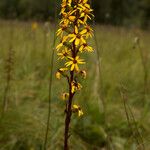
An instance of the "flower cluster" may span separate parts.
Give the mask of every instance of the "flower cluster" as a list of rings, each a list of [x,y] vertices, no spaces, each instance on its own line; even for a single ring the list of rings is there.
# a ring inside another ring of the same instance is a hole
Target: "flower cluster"
[[[87,43],[87,40],[93,36],[93,32],[92,28],[88,24],[88,19],[89,21],[93,17],[92,10],[88,1],[89,0],[62,0],[61,9],[61,10],[60,14],[62,18],[60,22],[59,27],[60,27],[56,33],[59,38],[60,36],[60,41],[56,48],[59,62],[60,61],[62,61],[63,67],[57,70],[56,76],[59,80],[62,77],[66,77],[68,81],[69,85],[69,93],[66,93],[66,92],[62,94],[63,99],[68,100],[70,95],[73,95],[82,88],[82,86],[77,80],[77,76],[82,76],[85,80],[86,76],[86,71],[81,69],[81,65],[85,65],[85,60],[81,58],[80,54],[86,52],[92,52],[93,48]],[[79,117],[80,116],[84,114],[83,113],[80,107],[76,105],[72,105],[72,109],[77,111],[71,111],[74,112],[78,112]],[[76,109],[73,107],[74,106],[76,106]]]

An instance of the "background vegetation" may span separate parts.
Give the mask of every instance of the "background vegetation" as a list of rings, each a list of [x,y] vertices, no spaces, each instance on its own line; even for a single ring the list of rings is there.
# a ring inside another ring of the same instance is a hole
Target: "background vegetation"
[[[97,22],[105,24],[122,25],[136,25],[140,26],[144,28],[148,28],[150,24],[150,0],[92,0],[93,6],[95,12],[96,20]],[[37,20],[49,20],[51,15],[51,19],[53,19],[54,7],[54,0],[5,0],[1,0],[0,3],[0,17],[3,18],[14,18],[26,20],[36,19]],[[59,8],[61,0],[56,0]]]
[[[145,32],[138,29],[128,29],[116,27],[98,25],[95,27],[100,57],[101,69],[101,76],[99,74],[96,49],[94,54],[83,55],[87,60],[88,77],[84,82],[82,91],[76,97],[82,107],[85,115],[81,118],[74,117],[71,127],[71,150],[136,150],[144,144],[146,150],[150,149],[150,114],[149,110],[150,88],[150,76],[149,71],[150,61],[150,36],[149,31]],[[7,73],[4,69],[7,63],[8,54],[10,47],[13,51],[12,55],[13,67],[11,74],[12,78],[9,91],[7,96],[8,102],[8,108],[4,115],[0,119],[0,150],[41,150],[43,146],[47,120],[48,102],[48,84],[50,69],[49,64],[52,52],[52,46],[54,26],[48,22],[39,24],[36,29],[32,30],[32,22],[2,21],[0,23],[0,98],[0,107],[1,109],[4,97],[4,92],[6,85],[6,77]],[[61,150],[63,145],[64,113],[64,105],[60,98],[60,93],[64,91],[66,87],[63,80],[58,82],[53,75],[52,100],[51,127],[48,139],[48,150]],[[103,104],[98,96],[100,91],[105,101],[105,113],[103,109]],[[55,55],[54,67],[54,74],[59,65]],[[93,38],[91,45],[96,48],[95,42]],[[99,76],[101,77],[101,90],[99,86]],[[143,56],[144,57],[145,71],[142,62]],[[146,85],[144,76],[147,71]],[[145,86],[147,86],[147,93],[144,92]]]

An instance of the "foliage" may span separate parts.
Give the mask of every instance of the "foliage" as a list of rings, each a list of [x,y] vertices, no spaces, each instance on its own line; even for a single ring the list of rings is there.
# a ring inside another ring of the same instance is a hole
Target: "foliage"
[[[140,25],[144,27],[149,27],[150,23],[149,24],[150,17],[150,13],[149,15],[150,9],[150,1],[148,0],[124,0],[126,1],[120,0],[92,0],[92,4],[95,12],[96,21],[100,23],[106,24],[123,25],[130,25],[134,24],[136,25]],[[3,18],[16,18],[29,20],[32,19],[42,20],[46,20],[50,19],[50,16],[52,20],[53,19],[54,7],[54,1],[52,0],[1,0],[0,2],[0,17]],[[60,8],[60,4],[61,0],[57,0],[58,8]]]

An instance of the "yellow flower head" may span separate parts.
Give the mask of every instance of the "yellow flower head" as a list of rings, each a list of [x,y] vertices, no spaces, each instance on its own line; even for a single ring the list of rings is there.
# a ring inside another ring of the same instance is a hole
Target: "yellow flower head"
[[[59,27],[61,28],[57,30],[57,34],[55,35],[59,36],[59,34],[62,38],[64,32],[67,28],[67,25],[63,24]]]
[[[72,111],[75,113],[77,112],[79,117],[83,115],[84,114],[80,106],[76,105],[73,105]]]
[[[86,38],[87,38],[91,37],[92,39],[93,33],[93,29],[88,25],[85,26],[86,34]]]
[[[63,36],[60,43],[57,45],[56,50],[59,51],[64,45],[65,47],[65,44],[68,38],[68,36]]]
[[[69,96],[69,93],[62,93],[61,98],[63,100],[68,100]]]
[[[80,46],[79,51],[81,52],[85,51],[89,52],[93,52],[93,48],[86,43],[84,43]]]
[[[69,70],[66,68],[62,68],[58,69],[58,70],[55,75],[57,79],[61,79],[61,74],[63,76],[67,76],[65,75],[65,71]]]
[[[86,78],[87,74],[85,70],[81,70],[80,73],[84,80]]]
[[[71,92],[74,93],[77,91],[81,90],[82,86],[81,84],[74,81],[71,83]]]
[[[61,74],[58,70],[55,75],[57,79],[61,79]]]
[[[65,63],[67,64],[65,64],[67,68],[68,67],[71,66],[71,69],[69,70],[73,71],[74,70],[78,72],[79,71],[79,67],[78,64],[85,64],[84,60],[79,58],[79,56],[74,57],[76,58],[68,57],[69,61]]]
[[[61,12],[61,13],[63,17],[63,18],[60,23],[61,26],[64,22],[65,25],[68,25],[75,21],[76,17],[73,15],[71,15],[75,12],[71,11],[69,12],[65,13],[67,12]]]
[[[79,32],[78,28],[79,27],[75,26],[75,30],[74,33],[69,35],[70,36],[67,36],[71,38],[69,42],[71,42],[75,41],[75,45],[77,46],[81,43],[85,43],[86,42],[84,38],[84,36],[86,36],[85,32],[86,34],[86,30],[83,30]]]
[[[60,14],[64,13],[67,8],[72,6],[71,5],[72,0],[62,0],[61,9],[61,10]]]
[[[60,57],[57,59],[63,59],[70,55],[70,49],[69,49],[66,47],[60,52],[56,54]]]

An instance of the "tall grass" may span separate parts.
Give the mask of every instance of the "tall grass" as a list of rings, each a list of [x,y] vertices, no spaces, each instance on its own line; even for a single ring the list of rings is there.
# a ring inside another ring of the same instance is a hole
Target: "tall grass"
[[[13,25],[13,24],[14,23],[10,22],[10,28],[8,42],[7,58],[5,60],[5,65],[4,67],[5,71],[4,69],[5,75],[4,74],[5,78],[5,83],[6,81],[4,92],[3,104],[2,111],[2,117],[6,111],[7,111],[10,99],[10,93],[13,76],[14,62],[14,58],[15,52],[13,46],[13,33],[14,35],[13,31],[14,33],[13,28],[14,30]]]
[[[49,79],[49,89],[48,93],[49,91],[48,102],[49,102],[48,107],[48,113],[47,122],[47,126],[45,135],[44,144],[44,150],[48,149],[47,148],[47,144],[48,140],[49,130],[51,129],[50,127],[51,121],[50,123],[51,119],[50,121],[51,117],[51,111],[52,107],[51,109],[52,105],[51,107],[52,91],[53,76],[54,62],[54,58],[56,42],[56,35],[57,19],[57,1],[54,2],[55,11],[54,18],[55,18],[54,29],[53,40],[53,44],[51,50],[52,50],[51,54],[50,63],[50,70],[51,68]],[[45,44],[44,48],[46,48],[46,38],[44,35],[44,44]],[[49,140],[51,140],[50,138]]]
[[[143,138],[140,132],[137,124],[139,123],[135,121],[135,118],[129,105],[128,104],[128,97],[126,91],[127,90],[123,88],[123,85],[120,90],[120,93],[122,98],[125,111],[126,116],[128,123],[130,129],[132,134],[131,135],[137,144],[138,149],[144,150],[145,148],[144,141],[143,143]]]

